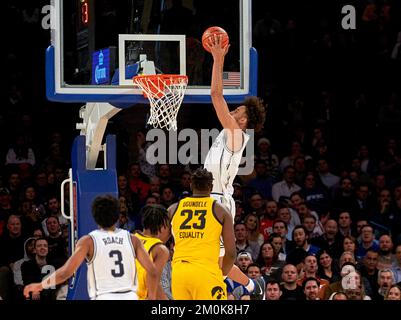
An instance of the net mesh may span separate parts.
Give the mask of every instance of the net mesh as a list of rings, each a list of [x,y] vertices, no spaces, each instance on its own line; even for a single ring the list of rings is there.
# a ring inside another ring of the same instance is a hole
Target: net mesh
[[[150,103],[150,116],[148,120],[148,124],[158,127],[162,129],[165,128],[168,130],[177,130],[177,122],[176,120],[178,112],[183,100],[185,91],[187,87],[188,81],[187,76],[181,75],[168,75],[163,74],[159,75],[141,75],[133,78],[134,83],[142,89],[145,97],[147,97]]]

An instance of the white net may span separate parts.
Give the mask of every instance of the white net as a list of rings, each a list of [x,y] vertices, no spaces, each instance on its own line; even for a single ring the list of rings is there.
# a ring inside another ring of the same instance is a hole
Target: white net
[[[150,116],[147,123],[162,129],[165,128],[168,130],[177,130],[177,122],[176,120],[178,112],[183,100],[185,91],[187,87],[188,80],[187,76],[177,75],[167,75],[163,74],[159,75],[143,75],[134,77],[133,82],[141,88],[145,96],[149,99],[150,105]]]

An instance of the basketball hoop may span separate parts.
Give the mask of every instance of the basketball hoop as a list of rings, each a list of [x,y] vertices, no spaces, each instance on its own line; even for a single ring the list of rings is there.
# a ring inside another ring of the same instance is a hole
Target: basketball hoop
[[[133,82],[141,88],[144,96],[148,98],[150,103],[150,117],[147,122],[155,127],[177,130],[177,124],[176,120],[179,109],[181,105],[188,82],[188,76],[183,75],[157,74],[159,75],[141,75],[133,77]]]

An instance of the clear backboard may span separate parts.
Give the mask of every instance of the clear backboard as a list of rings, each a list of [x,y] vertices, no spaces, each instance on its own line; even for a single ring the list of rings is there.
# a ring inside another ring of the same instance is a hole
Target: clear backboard
[[[118,107],[123,107],[138,103],[147,103],[140,89],[134,86],[132,78],[139,73],[186,74],[190,80],[183,103],[210,103],[210,88],[212,61],[212,55],[203,49],[201,42],[202,33],[210,26],[220,26],[226,30],[230,38],[231,47],[226,59],[223,76],[224,94],[228,102],[235,103],[242,101],[246,95],[256,95],[257,81],[257,54],[251,43],[251,0],[57,0],[53,0],[51,45],[47,51],[46,68],[47,96],[49,100],[65,102],[108,102]]]

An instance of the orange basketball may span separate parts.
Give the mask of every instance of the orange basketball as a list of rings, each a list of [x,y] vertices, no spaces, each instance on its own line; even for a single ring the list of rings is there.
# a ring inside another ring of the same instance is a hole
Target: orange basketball
[[[229,42],[229,37],[226,31],[222,28],[217,26],[212,26],[214,27],[210,27],[203,33],[202,38],[202,42],[203,46],[206,51],[210,52],[210,50],[206,47],[206,43],[208,43],[210,37],[214,36],[215,34],[218,35],[222,35],[222,47],[226,46]]]

